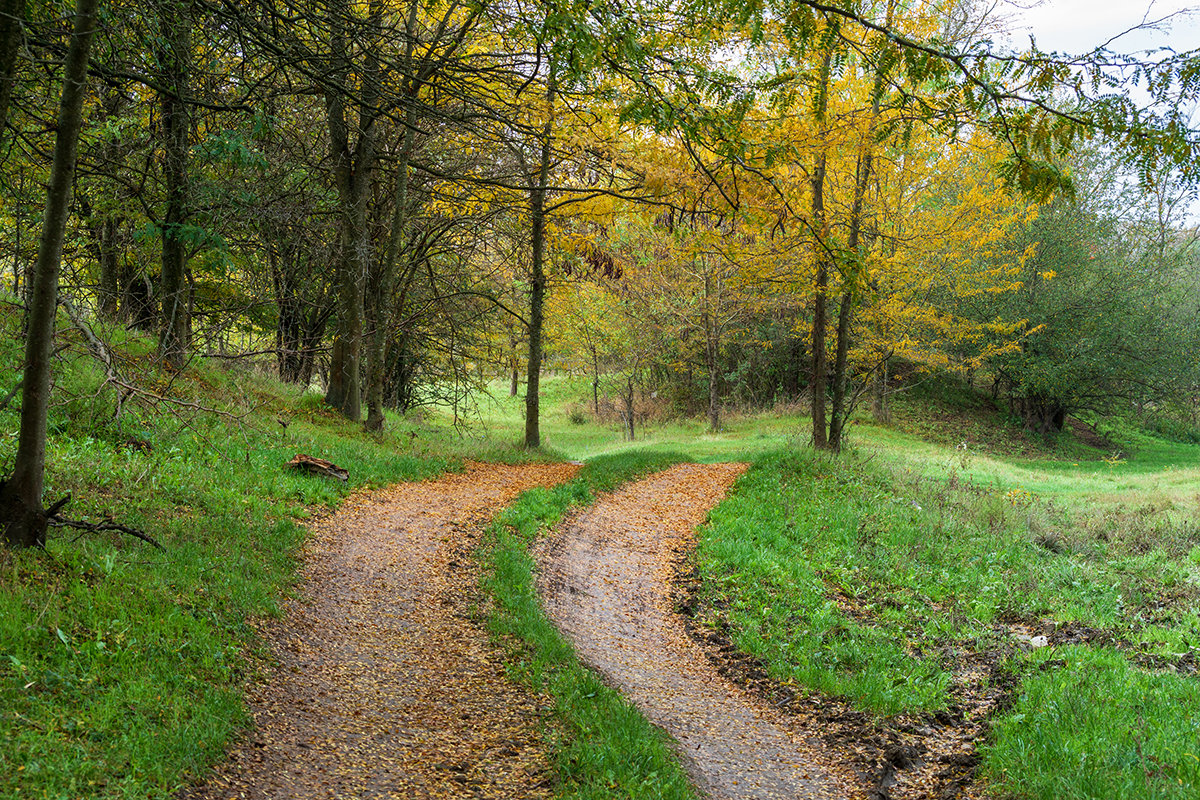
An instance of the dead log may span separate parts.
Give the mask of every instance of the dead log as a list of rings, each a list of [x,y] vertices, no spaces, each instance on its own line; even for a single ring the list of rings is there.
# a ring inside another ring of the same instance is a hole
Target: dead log
[[[329,461],[304,454],[297,454],[292,460],[287,463],[286,467],[340,480],[344,483],[348,481],[348,471],[336,465]]]

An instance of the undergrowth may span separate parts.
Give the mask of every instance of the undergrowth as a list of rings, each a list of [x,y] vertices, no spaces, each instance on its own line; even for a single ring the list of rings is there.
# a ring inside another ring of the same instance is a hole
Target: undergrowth
[[[556,791],[557,797],[590,800],[618,798],[680,800],[696,797],[662,733],[594,673],[579,664],[572,649],[544,614],[537,596],[529,547],[538,535],[559,521],[570,509],[591,503],[597,494],[611,491],[625,482],[687,459],[674,453],[629,451],[588,461],[575,480],[555,488],[530,490],[497,518],[489,528],[481,554],[484,566],[483,586],[494,602],[488,626],[508,650],[510,675],[533,690],[551,695],[558,723],[551,732],[551,748],[557,772]]]

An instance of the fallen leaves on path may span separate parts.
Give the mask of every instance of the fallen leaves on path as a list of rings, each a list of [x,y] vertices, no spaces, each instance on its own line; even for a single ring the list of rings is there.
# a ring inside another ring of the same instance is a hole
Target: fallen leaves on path
[[[469,465],[465,472],[422,483],[404,484],[351,499],[335,514],[315,524],[299,596],[286,604],[284,618],[266,628],[276,665],[267,681],[250,688],[255,730],[205,784],[181,793],[188,800],[239,798],[548,798],[549,771],[541,735],[546,701],[507,680],[501,659],[470,612],[479,601],[474,551],[484,523],[526,489],[569,481],[579,467],[570,465]]]

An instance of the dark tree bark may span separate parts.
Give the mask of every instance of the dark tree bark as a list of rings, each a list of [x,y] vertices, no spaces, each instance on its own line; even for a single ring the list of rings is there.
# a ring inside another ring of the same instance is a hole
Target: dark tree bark
[[[26,13],[26,0],[0,0],[0,141],[4,140],[7,129],[7,114],[14,89],[22,30]]]
[[[812,194],[811,203],[813,221],[818,233],[816,247],[816,270],[814,278],[814,292],[811,346],[812,350],[811,391],[812,436],[814,447],[825,450],[828,446],[826,423],[826,394],[828,386],[826,343],[828,284],[830,267],[829,240],[830,229],[824,201],[824,192],[827,167],[826,115],[833,53],[831,44],[824,56],[821,68],[817,115],[821,128],[822,147],[816,158],[810,182]]]
[[[124,212],[116,210],[123,206],[118,180],[100,179],[98,190],[102,194],[96,199],[101,200],[98,208],[88,210],[87,214],[92,218],[90,227],[96,246],[100,275],[97,289],[98,315],[107,321],[118,321],[122,316],[122,230],[126,223]],[[104,92],[101,104],[104,121],[117,119],[126,111],[130,101],[123,88],[111,88]],[[114,173],[124,165],[123,147],[117,137],[108,137],[99,147],[98,161]]]
[[[120,281],[120,261],[119,236],[121,219],[110,215],[98,225],[98,241],[100,274],[98,289],[98,313],[101,318],[112,321],[119,319],[121,290]]]
[[[278,315],[276,327],[276,357],[280,380],[306,387],[311,383],[314,370],[315,354],[321,343],[331,310],[327,302],[326,283],[313,274],[311,263],[306,270],[298,264],[302,257],[299,251],[304,245],[292,231],[282,233],[267,245],[268,260],[272,276],[275,303]]]
[[[554,71],[551,67],[546,93],[548,118],[542,129],[540,161],[535,183],[531,186],[530,199],[531,239],[531,271],[528,368],[527,372],[524,446],[528,449],[540,447],[540,373],[543,349],[543,334],[546,279],[544,267],[545,231],[545,202],[549,179],[552,148],[553,108],[556,92]]]
[[[813,445],[819,449],[825,449],[828,445],[826,425],[827,359],[825,350],[829,263],[826,253],[819,250],[817,256],[813,304],[811,376],[810,385]],[[826,158],[823,151],[819,158],[812,177],[813,194],[812,205],[814,218],[823,235],[828,232],[823,201],[823,189],[826,166]],[[823,247],[825,242],[817,242],[817,248]]]
[[[188,101],[191,72],[191,13],[186,4],[175,0],[164,0],[158,6],[161,46],[158,56],[161,72],[160,102],[163,145],[163,172],[166,204],[161,226],[161,299],[162,303],[159,354],[164,362],[175,369],[181,369],[185,364],[191,336],[191,287],[186,274],[187,248],[183,231],[189,216],[189,171],[190,123]]]
[[[331,356],[330,381],[325,401],[339,409],[346,418],[357,421],[361,419],[365,284],[371,269],[373,245],[368,215],[378,152],[378,104],[380,85],[378,53],[371,43],[366,46],[361,90],[355,95],[357,140],[352,144],[348,101],[351,75],[349,26],[351,14],[346,0],[331,3],[332,32],[330,43],[331,62],[330,83],[325,92],[326,113],[330,136],[332,171],[340,211],[342,252],[339,264],[339,308],[337,334]],[[377,32],[379,7],[372,2],[370,29]]]
[[[414,150],[416,117],[414,97],[406,115],[406,123],[397,171],[396,187],[388,248],[384,261],[380,268],[376,289],[368,358],[367,417],[364,427],[369,431],[379,431],[384,427],[384,385],[387,369],[386,355],[389,330],[393,313],[392,298],[401,246],[407,239],[407,225],[409,210],[409,164]],[[404,301],[402,296],[395,305],[402,306]],[[415,4],[410,19],[415,18]]]
[[[70,205],[87,78],[88,55],[96,24],[97,0],[78,0],[72,36],[66,57],[54,155],[38,256],[33,275],[33,287],[25,354],[19,439],[13,475],[0,485],[0,522],[7,545],[20,546],[44,546],[47,523],[46,512],[42,505],[48,409],[51,379],[50,369],[63,242]]]

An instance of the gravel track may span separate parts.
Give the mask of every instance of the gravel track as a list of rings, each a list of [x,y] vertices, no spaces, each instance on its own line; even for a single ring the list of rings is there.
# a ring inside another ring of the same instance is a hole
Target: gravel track
[[[274,664],[269,679],[249,689],[255,729],[206,783],[180,793],[186,800],[340,798],[549,798],[549,769],[541,737],[546,702],[506,680],[503,663],[470,611],[479,602],[474,550],[484,523],[526,489],[568,481],[578,468],[570,465],[469,465],[465,472],[433,481],[401,485],[348,500],[337,513],[314,525],[300,595],[286,603],[283,619],[265,626]]]

